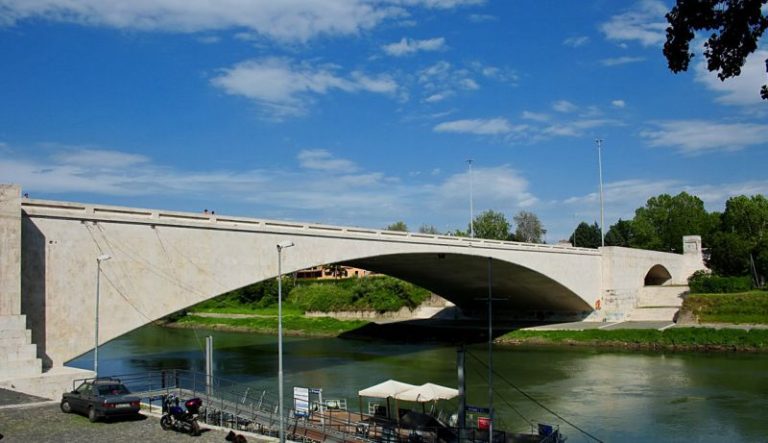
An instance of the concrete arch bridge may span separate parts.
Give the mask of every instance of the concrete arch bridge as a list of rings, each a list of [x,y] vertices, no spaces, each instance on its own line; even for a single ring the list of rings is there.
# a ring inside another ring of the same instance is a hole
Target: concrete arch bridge
[[[92,348],[98,256],[109,254],[112,258],[100,265],[100,339],[104,342],[171,313],[242,286],[272,278],[278,274],[277,243],[291,240],[295,245],[282,253],[282,272],[287,273],[323,264],[342,263],[390,275],[418,284],[450,300],[466,311],[472,311],[479,298],[487,297],[489,257],[492,262],[493,298],[505,298],[503,315],[596,320],[628,317],[631,298],[648,285],[684,285],[692,272],[703,267],[699,237],[686,237],[684,255],[611,247],[596,250],[557,245],[530,244],[259,219],[20,198],[19,186],[0,186],[0,247],[0,321],[21,323],[31,331],[31,342],[45,367],[56,367]]]

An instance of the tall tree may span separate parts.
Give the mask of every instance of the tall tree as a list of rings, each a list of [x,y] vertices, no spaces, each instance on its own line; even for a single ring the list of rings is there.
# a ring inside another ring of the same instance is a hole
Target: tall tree
[[[397,221],[397,222],[391,224],[386,227],[385,226],[385,230],[390,231],[395,231],[408,232],[408,228],[405,222],[401,221]]]
[[[490,210],[486,210],[474,218],[472,223],[475,237],[485,239],[508,240],[510,236],[510,225],[503,213]]]
[[[712,228],[712,219],[705,209],[702,200],[697,197],[682,192],[674,197],[667,194],[663,194],[649,199],[644,207],[636,210],[632,224],[634,235],[632,247],[678,253],[682,252],[682,237],[686,235],[701,235],[704,243],[708,241]]]
[[[440,233],[436,227],[432,225],[428,225],[424,224],[420,226],[418,231],[419,233],[435,235],[440,235]]]
[[[741,275],[752,274],[758,286],[768,275],[768,200],[762,194],[749,197],[742,195],[730,198],[727,202],[725,210],[721,217],[720,231],[713,240],[710,250],[710,265],[716,272],[727,275]]]
[[[612,246],[631,247],[634,241],[634,233],[631,221],[619,219],[617,223],[611,226],[605,237],[605,242],[606,246]]]
[[[747,56],[756,50],[761,36],[768,27],[768,19],[763,13],[768,0],[677,0],[676,4],[666,16],[670,25],[667,29],[667,37],[663,52],[668,62],[669,69],[676,73],[687,70],[690,62],[694,55],[690,50],[690,44],[698,30],[709,33],[709,37],[704,45],[704,55],[707,60],[707,69],[712,72],[716,72],[721,80],[740,75]],[[768,99],[768,85],[763,85],[760,92],[762,99]],[[766,64],[768,69],[768,58]]]
[[[543,237],[546,233],[546,229],[544,229],[541,222],[536,214],[526,211],[521,211],[512,218],[516,224],[515,237],[517,241],[533,243],[543,243]]]
[[[591,225],[585,222],[581,222],[574,231],[569,240],[570,240],[571,244],[577,247],[592,248],[597,248],[601,246],[601,231],[596,221]]]

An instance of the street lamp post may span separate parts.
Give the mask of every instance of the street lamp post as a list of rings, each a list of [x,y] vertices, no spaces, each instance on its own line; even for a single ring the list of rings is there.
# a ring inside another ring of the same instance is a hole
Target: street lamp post
[[[99,336],[99,313],[100,289],[101,263],[112,258],[111,255],[103,254],[97,257],[96,297],[95,310],[95,336],[94,359],[93,369],[96,377],[98,377],[98,358]]]
[[[474,238],[473,219],[474,219],[473,212],[473,184],[472,169],[472,165],[473,159],[467,159],[468,167],[470,195],[469,197],[470,203],[470,225],[469,223],[470,231],[470,238]]]
[[[602,158],[601,149],[603,140],[597,137],[596,141],[598,154],[599,179],[600,199],[600,215],[601,223],[600,221],[601,235],[601,246],[605,247],[604,240],[605,236],[604,229],[604,211],[603,188],[602,165]]]
[[[279,403],[279,423],[280,427],[279,432],[280,443],[285,443],[284,409],[283,388],[283,343],[282,320],[282,275],[281,254],[283,249],[294,246],[293,241],[284,241],[277,244],[278,260],[278,357],[279,361],[278,363]]]

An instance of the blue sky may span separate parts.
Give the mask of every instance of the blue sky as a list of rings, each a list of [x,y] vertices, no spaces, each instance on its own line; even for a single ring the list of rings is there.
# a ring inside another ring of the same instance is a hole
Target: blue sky
[[[765,37],[738,79],[722,82],[706,71],[698,55],[687,73],[672,75],[661,52],[670,2],[588,0],[576,2],[517,0],[163,0],[122,2],[102,0],[0,0],[0,181],[19,183],[31,197],[192,211],[208,208],[225,214],[380,228],[401,219],[413,230],[426,223],[441,230],[466,229],[469,217],[469,175],[466,160],[473,159],[474,214],[493,208],[511,218],[522,209],[540,216],[550,243],[567,238],[578,221],[599,221],[596,136],[603,140],[606,225],[628,217],[651,196],[686,191],[701,197],[709,210],[721,210],[729,195],[768,193],[768,103],[759,99],[759,87],[767,81],[764,62],[768,55]]]

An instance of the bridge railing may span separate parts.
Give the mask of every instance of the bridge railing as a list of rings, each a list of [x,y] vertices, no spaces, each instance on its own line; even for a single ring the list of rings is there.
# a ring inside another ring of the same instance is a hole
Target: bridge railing
[[[299,232],[303,234],[332,237],[359,238],[373,238],[386,241],[426,242],[471,247],[536,250],[543,252],[574,253],[585,255],[598,255],[599,251],[595,249],[576,247],[569,245],[546,244],[506,241],[443,235],[370,229],[362,227],[349,227],[309,223],[228,216],[211,213],[197,213],[149,209],[32,199],[22,199],[22,211],[31,217],[65,218],[95,221],[137,223],[153,225],[196,227],[230,230],[285,232]]]

